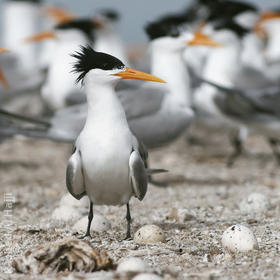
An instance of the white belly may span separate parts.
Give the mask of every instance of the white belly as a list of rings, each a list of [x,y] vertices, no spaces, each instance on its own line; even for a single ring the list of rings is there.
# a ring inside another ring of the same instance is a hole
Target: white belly
[[[122,205],[127,203],[132,195],[132,190],[129,179],[129,159],[132,148],[131,143],[131,135],[128,133],[125,137],[114,132],[111,137],[105,137],[102,139],[93,139],[90,137],[84,137],[83,132],[81,135],[81,150],[86,191],[93,204],[98,205],[106,204],[107,205]]]

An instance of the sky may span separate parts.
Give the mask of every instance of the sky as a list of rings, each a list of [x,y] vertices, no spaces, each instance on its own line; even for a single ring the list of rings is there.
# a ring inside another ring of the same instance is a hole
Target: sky
[[[113,8],[119,11],[122,16],[120,24],[120,30],[125,41],[132,43],[133,42],[141,42],[146,41],[146,36],[143,31],[143,27],[147,22],[152,21],[158,17],[168,12],[173,12],[180,11],[180,9],[184,8],[192,1],[188,0],[45,0],[44,2],[46,3],[59,5],[68,9],[80,15],[91,15],[95,9],[104,8]],[[263,8],[273,7],[279,5],[279,0],[249,0],[246,2],[252,2]],[[0,20],[1,18],[1,5],[6,0],[0,0]]]

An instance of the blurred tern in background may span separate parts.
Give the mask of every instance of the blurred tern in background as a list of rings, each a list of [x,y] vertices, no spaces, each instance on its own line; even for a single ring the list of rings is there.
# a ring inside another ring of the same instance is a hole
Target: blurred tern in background
[[[47,39],[54,39],[56,43],[47,74],[46,80],[42,87],[41,92],[42,96],[51,110],[56,110],[62,108],[72,103],[79,102],[80,99],[84,100],[83,97],[83,90],[75,82],[77,76],[72,72],[72,67],[74,60],[70,54],[77,50],[79,46],[91,43],[93,40],[94,24],[91,20],[85,19],[77,19],[72,21],[68,21],[60,24],[55,27],[54,31],[43,32],[30,37],[25,40],[30,43]]]
[[[103,9],[95,12],[93,19],[97,26],[96,31],[96,39],[93,46],[96,51],[100,51],[114,56],[120,59],[124,63],[128,66],[128,60],[125,48],[125,45],[121,38],[120,33],[118,29],[119,18],[120,16],[117,11],[110,9]]]
[[[241,47],[241,39],[248,31],[232,21],[224,20],[226,21],[219,21],[208,25],[204,27],[206,33],[209,33],[217,41],[221,43],[223,47],[211,50],[207,55],[204,67],[201,75],[204,79],[229,87],[234,86],[234,81],[242,66],[240,59]],[[221,111],[215,101],[216,94],[219,94],[217,88],[214,87],[208,84],[202,83],[196,90],[193,97],[195,110],[196,109],[198,121],[207,125],[207,126],[222,127],[229,129],[233,138],[232,139],[235,149],[228,161],[228,166],[231,166],[234,162],[235,158],[242,152],[242,144],[246,137],[246,131],[244,127],[240,132],[240,124],[225,116]]]
[[[8,48],[11,52],[0,59],[0,63],[5,69],[6,76],[10,83],[11,91],[15,92],[33,89],[39,87],[43,81],[44,75],[39,70],[38,59],[39,50],[38,46],[32,45],[27,45],[23,44],[24,39],[40,30],[40,22],[41,0],[7,0],[1,5],[2,19],[2,42],[4,46]]]
[[[128,68],[119,60],[113,56],[102,53],[96,52],[89,46],[82,48],[81,52],[77,53],[72,56],[77,60],[74,67],[76,72],[79,74],[78,80],[85,84],[85,91],[87,96],[88,110],[85,126],[76,140],[74,151],[68,162],[66,178],[67,187],[70,192],[77,200],[87,194],[90,200],[90,208],[88,218],[88,225],[85,237],[90,235],[90,228],[93,215],[93,205],[127,205],[127,230],[126,239],[131,238],[130,228],[131,218],[130,214],[129,201],[132,196],[136,197],[140,200],[144,199],[147,189],[147,178],[148,174],[145,165],[147,153],[143,149],[142,145],[130,131],[123,108],[115,92],[114,87],[120,79],[135,79],[159,82],[165,82],[154,76]]]
[[[34,72],[38,69],[37,58],[39,50],[37,45],[23,45],[23,40],[27,37],[32,35],[36,33],[40,30],[40,18],[41,0],[24,0],[20,1],[16,0],[9,0],[4,2],[3,7],[3,44],[12,51],[13,54],[17,57],[18,61],[18,67],[24,72]]]
[[[256,31],[266,40],[266,46],[264,52],[264,58],[266,63],[266,67],[263,72],[263,73],[270,81],[275,83],[280,84],[279,79],[280,81],[280,50],[279,46],[280,42],[280,36],[279,32],[280,26],[280,10],[267,11],[262,13],[255,27]]]

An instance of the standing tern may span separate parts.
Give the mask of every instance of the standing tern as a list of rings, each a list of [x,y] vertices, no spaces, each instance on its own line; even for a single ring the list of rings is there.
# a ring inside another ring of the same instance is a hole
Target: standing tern
[[[118,27],[119,17],[120,17],[116,10],[108,9],[103,9],[98,11],[97,11],[93,17],[93,21],[97,24],[96,33],[96,39],[93,46],[96,51],[101,51],[112,55],[120,59],[123,63],[128,64],[128,59],[126,53],[124,44],[119,33]]]
[[[280,86],[273,86],[265,88],[247,89],[248,90],[231,87],[225,87],[213,82],[203,80],[204,82],[216,88],[220,92],[215,96],[214,101],[222,112],[229,118],[249,127],[254,132],[268,138],[277,161],[280,165],[280,154],[278,149],[280,136],[280,112],[279,108],[280,104]]]
[[[129,128],[123,108],[115,92],[114,87],[120,79],[133,79],[153,81],[164,83],[164,81],[154,76],[128,68],[118,59],[110,55],[94,51],[90,46],[82,47],[81,52],[75,53],[73,56],[76,60],[74,68],[79,75],[77,82],[81,81],[85,85],[88,107],[88,112],[86,122],[84,127],[76,141],[74,151],[68,162],[66,177],[67,187],[70,192],[77,200],[87,194],[90,200],[90,205],[88,225],[85,237],[90,235],[90,227],[93,216],[93,205],[127,205],[127,233],[126,238],[131,238],[130,227],[131,219],[130,214],[129,201],[132,196],[136,196],[140,200],[144,199],[147,189],[147,172],[145,167],[146,153],[141,150],[142,145],[138,141]]]
[[[6,0],[3,5],[3,44],[8,48],[13,51],[13,54],[17,57],[19,65],[18,66],[24,74],[25,72],[35,74],[38,69],[37,57],[39,51],[38,46],[32,45],[21,45],[22,41],[27,37],[38,32],[40,25],[40,18],[41,0]]]
[[[240,58],[241,48],[241,43],[240,39],[249,31],[243,28],[231,20],[226,20],[213,23],[212,25],[205,26],[205,32],[209,32],[214,39],[222,44],[223,47],[211,50],[208,54],[202,74],[202,77],[207,80],[226,86],[230,87],[234,86],[234,81],[241,68]],[[240,124],[223,114],[223,113],[214,101],[215,96],[218,94],[218,89],[208,84],[202,83],[200,87],[194,92],[194,105],[198,114],[198,120],[211,126],[220,127],[222,126],[230,129],[230,131],[236,133],[240,128]],[[246,137],[246,129],[242,128],[238,135],[233,138],[233,142],[235,150],[228,160],[228,166],[232,166],[236,158],[242,151],[242,143]]]

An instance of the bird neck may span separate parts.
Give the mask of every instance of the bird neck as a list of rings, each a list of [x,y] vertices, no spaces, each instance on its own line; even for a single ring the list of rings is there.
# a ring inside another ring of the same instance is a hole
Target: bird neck
[[[241,49],[240,43],[235,42],[235,43],[228,46],[213,49],[210,53],[206,60],[205,67],[203,73],[203,78],[210,81],[215,82],[221,85],[228,86],[232,86],[234,79],[238,73],[240,69],[240,47]]]
[[[256,34],[252,33],[250,33],[244,37],[242,42],[243,44],[243,48],[241,56],[242,64],[244,67],[248,67],[261,71],[263,70],[265,66],[265,62],[264,57],[262,52],[263,50],[263,44],[262,40],[260,40]]]
[[[115,123],[126,121],[125,113],[123,108],[116,94],[114,89],[115,85],[114,84],[96,83],[95,79],[91,80],[87,79],[86,82],[85,92],[86,92],[88,107],[88,114],[86,124],[89,125],[92,123],[103,123],[104,125],[107,123],[112,123],[117,124]]]
[[[190,81],[189,74],[184,63],[183,59],[183,55],[181,51],[175,52],[169,52],[157,49],[152,43],[151,48],[151,72],[152,74],[161,78],[167,82],[167,85],[171,93],[166,97],[177,103],[184,106],[188,106],[191,104],[190,85]]]

